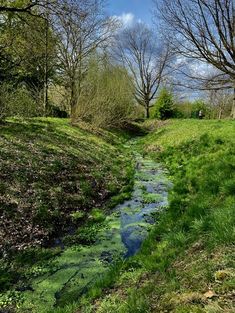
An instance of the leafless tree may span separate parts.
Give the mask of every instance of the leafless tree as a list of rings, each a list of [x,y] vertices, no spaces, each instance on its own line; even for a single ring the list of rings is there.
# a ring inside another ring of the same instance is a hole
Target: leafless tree
[[[155,98],[158,90],[161,83],[167,75],[167,67],[170,57],[170,53],[168,47],[156,44],[157,40],[153,32],[143,23],[138,23],[133,26],[125,29],[119,34],[116,37],[116,46],[114,50],[114,54],[117,59],[122,62],[124,66],[128,69],[133,78],[135,94],[135,97],[138,103],[145,108],[147,118],[150,118],[150,109],[153,105],[152,102]]]
[[[104,0],[65,0],[62,5],[62,10],[54,16],[54,22],[53,26],[58,38],[58,48],[59,66],[65,85],[70,93],[70,99],[71,115],[73,118],[76,114],[76,109],[81,91],[83,81],[87,71],[87,66],[89,58],[96,50],[98,48],[107,43],[112,35],[115,23],[112,19],[108,18],[104,15]]]
[[[235,88],[235,4],[234,0],[155,0],[157,9],[156,14],[159,18],[159,14],[165,23],[164,27],[169,38],[174,47],[181,55],[198,60],[203,60],[207,62],[229,77]],[[235,119],[235,98],[231,115]]]
[[[222,119],[224,117],[229,116],[229,112],[230,112],[233,99],[233,94],[232,96],[231,90],[227,89],[212,89],[206,92],[208,97],[209,103],[212,109],[212,112],[214,112],[214,117],[220,119]]]

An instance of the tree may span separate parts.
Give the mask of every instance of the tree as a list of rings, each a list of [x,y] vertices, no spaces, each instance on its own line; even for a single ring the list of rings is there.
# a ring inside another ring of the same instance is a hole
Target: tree
[[[154,110],[155,108],[154,116],[163,120],[170,118],[174,116],[174,99],[173,95],[167,88],[163,88],[160,92],[155,105]]]
[[[38,20],[35,24],[35,18],[30,16],[27,20],[27,23],[17,16],[11,17],[7,15],[2,18],[0,41],[1,48],[0,52],[2,56],[0,59],[2,67],[2,74],[1,72],[2,81],[6,80],[11,82],[15,85],[24,82],[31,88],[41,88],[43,87],[45,59],[45,44],[44,31],[45,29],[43,20]],[[50,43],[47,50],[48,58],[52,64],[55,60],[55,38],[50,30],[49,35]]]
[[[25,0],[21,1],[19,0],[13,1],[12,0],[10,4],[9,1],[4,0],[0,0],[0,13],[18,13],[16,14],[26,13],[33,16],[43,17],[42,11],[44,10],[39,10],[49,6],[53,7],[53,11],[55,9],[56,5],[58,2],[58,0]]]
[[[209,92],[207,94],[212,110],[214,114],[213,114],[215,118],[221,119],[224,117],[228,117],[229,115],[229,110],[231,113],[231,107],[233,99],[233,94],[232,96],[231,90],[227,89],[223,90],[223,89],[219,90],[209,90]]]
[[[41,1],[34,0],[26,1],[14,1],[13,3],[9,3],[9,1],[3,1],[5,0],[1,1],[0,2],[0,12],[4,12],[19,13],[31,13],[31,12],[33,8],[41,3]]]
[[[53,27],[58,39],[58,53],[60,74],[64,85],[69,91],[70,95],[70,100],[71,116],[73,119],[76,115],[76,111],[82,88],[82,84],[86,75],[89,59],[96,49],[107,43],[112,35],[115,25],[112,19],[106,17],[103,12],[104,6],[104,0],[95,0],[65,0],[62,5],[63,10],[54,16]]]
[[[55,44],[55,37],[49,27],[48,32],[48,40],[47,49],[45,49],[46,45],[45,32],[45,19],[40,19],[34,16],[21,14],[2,13],[0,27],[1,32],[0,37],[0,76],[1,80],[0,84],[8,84],[10,88],[6,89],[10,91],[11,88],[14,93],[16,88],[20,88],[24,85],[37,103],[42,115],[42,102],[43,91],[45,91],[45,71],[47,74],[47,81],[52,81],[55,76],[56,53]],[[47,62],[47,71],[45,65]]]
[[[162,81],[167,74],[167,67],[170,57],[170,55],[168,47],[155,44],[157,40],[153,32],[148,27],[142,23],[138,23],[132,27],[124,29],[123,32],[116,37],[116,47],[114,53],[115,57],[128,69],[133,78],[135,94],[135,97],[139,105],[144,106],[146,113],[146,117],[150,118],[150,109],[153,105],[152,101],[155,99],[157,92]]]
[[[24,0],[8,1],[4,0],[0,2],[0,9],[1,21],[4,23],[7,18],[10,22],[5,30],[9,33],[13,27],[15,30],[15,37],[10,44],[8,42],[8,48],[13,48],[17,38],[18,38],[22,31],[25,35],[28,31],[28,36],[32,40],[30,43],[34,48],[34,44],[40,38],[39,48],[40,54],[43,50],[43,81],[42,82],[44,86],[44,114],[46,114],[48,103],[48,89],[50,74],[50,58],[51,46],[49,42],[53,45],[54,41],[51,35],[49,21],[49,11],[55,13],[59,0]],[[39,70],[36,71],[33,79],[28,79],[36,86],[35,79],[40,78]],[[38,54],[37,51],[34,56],[36,56],[36,63],[42,59],[41,57],[37,58]],[[17,23],[20,27],[21,31],[13,25]],[[35,66],[35,68],[40,69],[41,66]],[[32,57],[29,57],[29,65]],[[16,61],[17,68],[19,64]],[[3,48],[7,48],[5,44]],[[19,60],[22,55],[17,58]],[[25,56],[23,60],[27,60]],[[36,64],[34,62],[31,66]],[[27,29],[29,25],[30,29]],[[32,52],[30,56],[33,56]],[[12,32],[11,37],[14,32]]]
[[[223,73],[229,76],[235,88],[235,46],[234,42],[235,34],[235,7],[234,0],[168,0],[160,1],[155,0],[157,8],[157,14],[160,15],[165,24],[166,33],[171,42],[176,50],[182,55],[193,59],[206,61]],[[235,98],[231,115],[235,119]]]
[[[131,80],[125,68],[111,63],[107,56],[103,58],[99,55],[95,55],[89,62],[88,71],[85,80],[84,86],[81,93],[77,114],[78,118],[94,124],[97,126],[106,128],[111,127],[123,127],[130,119],[131,114],[133,114],[134,106],[134,101]]]

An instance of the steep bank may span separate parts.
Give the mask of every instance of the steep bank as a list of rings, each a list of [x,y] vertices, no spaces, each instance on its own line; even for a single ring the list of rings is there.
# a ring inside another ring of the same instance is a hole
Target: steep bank
[[[165,172],[161,165],[136,154],[135,159],[137,164],[136,168],[134,188],[131,198],[123,203],[118,205],[103,219],[101,228],[97,228],[97,232],[92,234],[93,236],[91,244],[83,244],[76,240],[76,236],[71,236],[74,241],[71,247],[66,246],[66,238],[61,239],[65,242],[65,248],[60,254],[54,258],[52,264],[46,266],[35,276],[29,277],[28,284],[30,288],[18,294],[22,299],[22,303],[18,301],[19,312],[53,312],[67,310],[65,306],[74,301],[79,301],[84,294],[85,296],[96,289],[96,285],[100,283],[106,275],[109,276],[110,272],[117,262],[122,262],[127,258],[136,254],[147,237],[156,220],[161,213],[167,207],[167,196],[170,185]],[[89,230],[101,224],[94,223],[92,224],[87,224]],[[83,235],[88,237],[89,233],[84,232],[83,228]],[[78,229],[79,233],[82,231]]]
[[[122,200],[129,197],[132,187],[134,165],[128,151],[124,146],[126,139],[124,134],[82,127],[71,126],[69,120],[45,118],[47,119],[9,120],[0,127],[0,223],[0,236],[1,258],[0,264],[1,288],[2,293],[9,290],[4,303],[14,299],[10,290],[15,288],[19,290],[30,288],[23,282],[31,276],[37,276],[40,271],[46,270],[53,271],[53,265],[50,260],[63,249],[60,238],[66,234],[71,234],[88,220],[93,221],[102,221],[104,211],[113,207]],[[92,242],[92,237],[95,230],[83,236],[84,230],[77,240],[88,243]],[[47,246],[56,245],[57,249],[41,249],[40,245]],[[71,238],[67,238],[67,244],[71,245]]]
[[[0,155],[1,195],[1,249],[8,250],[7,244],[13,249],[21,250],[28,246],[43,242],[54,232],[63,230],[68,223],[72,221],[73,214],[80,211],[81,215],[86,213],[93,208],[102,206],[104,202],[113,195],[118,193],[127,182],[131,175],[131,165],[122,145],[124,139],[111,133],[103,131],[99,134],[95,135],[78,127],[71,127],[68,120],[50,119],[32,119],[27,121],[10,121],[0,127],[1,145]]]
[[[62,224],[65,229],[60,233],[55,231],[51,235],[51,242],[55,247],[44,249],[31,247],[36,243],[30,240],[28,248],[10,253],[14,260],[2,261],[2,267],[1,278],[4,283],[0,303],[3,311],[36,312],[61,311],[68,309],[63,307],[74,301],[78,301],[84,295],[95,292],[97,283],[102,285],[102,281],[109,277],[114,267],[125,259],[137,253],[159,215],[166,208],[169,184],[166,174],[161,165],[134,152],[132,140],[129,145],[123,145],[127,137],[123,133],[115,134],[99,130],[99,134],[94,135],[78,127],[72,128],[66,120],[42,119],[23,121],[11,121],[6,125],[12,127],[11,132],[20,138],[23,148],[30,139],[33,149],[27,153],[28,159],[34,157],[41,167],[40,157],[33,155],[38,147],[38,140],[44,148],[48,145],[47,139],[61,154],[64,147],[64,156],[81,166],[85,157],[97,158],[100,153],[101,159],[109,164],[109,174],[112,178],[114,186],[119,193],[113,196],[107,203],[108,197],[94,203],[92,210],[87,206],[82,206],[78,209],[65,212],[61,209],[61,214],[71,213],[67,216],[67,223]],[[81,151],[81,140],[87,149],[94,141],[96,145],[96,154],[86,155],[87,151],[83,150],[83,158],[77,159]],[[104,165],[99,161],[100,178],[107,179]],[[48,150],[52,162],[59,157],[54,151]],[[21,132],[16,133],[15,127],[28,128],[28,133]],[[50,198],[50,185],[45,185],[44,193]],[[36,137],[30,138],[28,127],[33,128]],[[57,226],[53,220],[49,220],[50,216],[48,213],[48,225],[52,227]],[[64,131],[64,141],[57,141],[57,136]],[[13,159],[17,165],[23,167],[22,159]],[[18,276],[14,281],[10,279],[14,269]],[[71,167],[67,174],[76,174],[76,168]],[[94,179],[94,165],[90,169],[90,178]],[[130,193],[132,187],[131,183],[134,178],[134,191]],[[55,181],[57,188],[61,187],[61,182]],[[74,141],[68,140],[72,131]],[[132,196],[123,203],[118,204],[130,195]],[[63,183],[67,184],[67,178],[65,175]],[[73,154],[68,154],[68,149],[73,150]],[[75,139],[80,140],[77,148]],[[23,210],[21,218],[26,218]],[[133,175],[133,167],[136,163],[134,176]],[[25,175],[20,177],[24,183]],[[38,125],[40,126],[40,131],[36,132]],[[114,167],[120,171],[114,173]],[[15,221],[13,218],[10,222],[14,225]],[[39,181],[45,176],[38,176]],[[31,167],[24,170],[32,171]],[[77,179],[76,183],[79,184],[81,180]],[[36,166],[32,170],[39,170]],[[103,188],[100,193],[106,192]],[[88,178],[85,183],[89,184]],[[61,174],[59,168],[57,173]],[[44,137],[40,138],[43,132]],[[46,201],[43,205],[48,205]],[[101,207],[102,203],[106,207]]]

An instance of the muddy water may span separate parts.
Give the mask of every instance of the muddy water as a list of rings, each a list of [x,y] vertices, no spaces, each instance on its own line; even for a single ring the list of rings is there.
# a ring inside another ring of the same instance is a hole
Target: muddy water
[[[104,229],[100,230],[95,243],[91,246],[80,246],[64,249],[61,255],[56,258],[50,268],[37,269],[43,271],[32,281],[31,290],[23,292],[24,300],[22,308],[30,312],[37,312],[50,309],[71,302],[71,299],[76,299],[87,291],[92,284],[110,268],[110,264],[117,258],[126,258],[132,256],[138,251],[156,219],[156,215],[164,209],[167,205],[167,196],[170,185],[166,173],[160,164],[154,162],[150,159],[144,158],[140,155],[136,153],[136,169],[134,189],[131,199],[116,207],[111,215],[107,217]]]

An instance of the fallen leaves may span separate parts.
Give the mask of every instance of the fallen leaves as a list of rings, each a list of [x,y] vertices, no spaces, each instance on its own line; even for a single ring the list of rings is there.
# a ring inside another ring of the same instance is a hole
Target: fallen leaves
[[[205,294],[204,292],[204,297],[207,299],[211,299],[215,297],[216,297],[216,295],[214,291],[210,290],[208,290]]]

